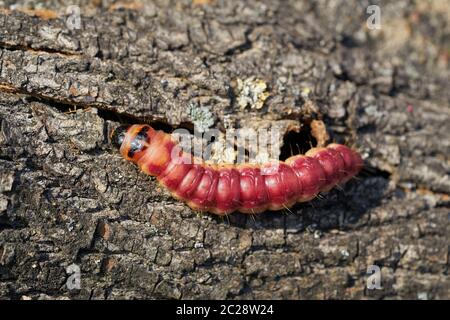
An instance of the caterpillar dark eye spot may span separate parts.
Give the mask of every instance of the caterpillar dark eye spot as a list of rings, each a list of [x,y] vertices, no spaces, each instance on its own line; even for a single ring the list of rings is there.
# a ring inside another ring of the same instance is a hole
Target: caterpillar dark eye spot
[[[136,152],[139,152],[144,151],[147,147],[148,143],[150,143],[150,141],[147,134],[148,127],[144,126],[143,126],[141,130],[139,131],[131,142],[130,147],[128,153],[128,158],[132,158]]]
[[[127,131],[129,127],[127,126],[120,126],[114,130],[113,131],[111,135],[111,143],[119,150],[123,142]]]
[[[139,140],[145,141],[147,138],[147,128],[145,127],[140,130],[136,137]]]

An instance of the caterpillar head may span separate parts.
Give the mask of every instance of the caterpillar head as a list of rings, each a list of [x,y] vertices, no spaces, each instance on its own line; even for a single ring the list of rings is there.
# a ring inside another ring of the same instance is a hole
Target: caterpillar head
[[[111,137],[111,142],[115,147],[119,149],[122,156],[129,160],[138,161],[143,154],[143,150],[144,152],[147,148],[151,140],[151,135],[154,131],[150,126],[146,125],[132,125],[130,126],[120,126],[112,132]]]

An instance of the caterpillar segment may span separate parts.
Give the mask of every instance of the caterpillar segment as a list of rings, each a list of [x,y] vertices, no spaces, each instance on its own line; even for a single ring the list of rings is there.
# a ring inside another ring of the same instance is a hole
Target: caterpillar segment
[[[177,200],[186,202],[192,209],[223,215],[238,211],[242,213],[254,214],[269,210],[279,210],[291,207],[295,203],[313,200],[321,192],[327,192],[337,185],[345,183],[359,172],[363,166],[363,161],[359,154],[346,146],[339,144],[331,144],[323,148],[312,148],[304,155],[296,155],[274,165],[269,163],[263,165],[243,164],[209,164],[182,151],[179,145],[172,139],[170,134],[154,129],[148,125],[132,125],[127,127],[121,126],[113,131],[111,140],[125,159],[134,163],[146,174],[156,177],[160,184],[167,188]]]

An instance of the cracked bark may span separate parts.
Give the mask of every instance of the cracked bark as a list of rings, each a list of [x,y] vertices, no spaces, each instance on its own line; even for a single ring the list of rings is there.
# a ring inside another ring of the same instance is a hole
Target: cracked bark
[[[76,1],[81,10],[81,30],[69,30],[66,25],[66,1],[43,4],[50,12],[27,9],[26,1],[4,1],[0,16],[0,298],[68,298],[79,299],[156,298],[450,298],[449,258],[450,244],[449,192],[450,116],[448,83],[449,7],[404,1],[382,6],[384,26],[380,32],[364,29],[365,7],[344,1],[288,2],[215,2],[198,6],[194,2],[124,4],[105,1],[97,5]],[[207,107],[218,127],[277,126],[287,130],[311,119],[311,113],[324,119],[333,140],[350,143],[366,157],[367,170],[358,179],[310,203],[295,206],[292,213],[264,213],[254,218],[233,214],[228,220],[194,213],[121,158],[108,144],[108,131],[120,122],[156,122],[170,128],[194,123],[192,106]],[[236,101],[236,80],[253,77],[266,81],[270,95],[261,109],[240,108]],[[366,290],[367,266],[374,264],[381,266],[383,290]],[[74,263],[81,267],[81,290],[68,290],[66,267]],[[311,92],[306,99],[305,88]]]

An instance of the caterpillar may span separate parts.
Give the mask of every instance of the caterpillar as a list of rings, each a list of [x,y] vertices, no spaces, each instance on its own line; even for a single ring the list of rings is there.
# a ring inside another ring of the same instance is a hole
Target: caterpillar
[[[295,155],[278,164],[277,170],[270,172],[270,164],[259,165],[253,164],[210,164],[194,158],[190,153],[183,152],[169,134],[146,125],[118,126],[111,134],[111,142],[125,159],[134,163],[145,173],[156,177],[160,184],[167,188],[176,199],[186,202],[192,209],[224,216],[237,210],[242,213],[253,214],[269,210],[279,210],[290,207],[296,203],[312,200],[321,192],[327,192],[335,186],[346,182],[357,174],[363,166],[361,155],[344,145],[332,143],[325,147],[311,149],[304,155]]]

